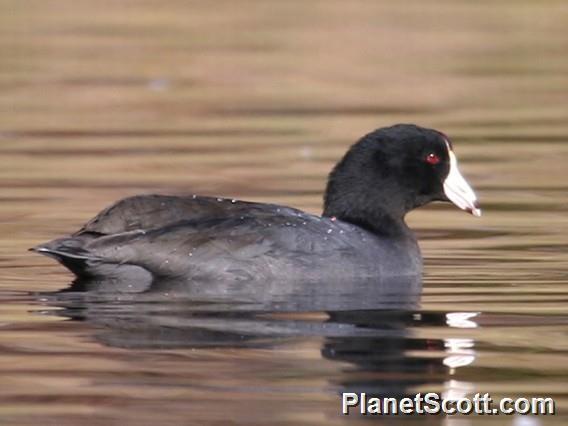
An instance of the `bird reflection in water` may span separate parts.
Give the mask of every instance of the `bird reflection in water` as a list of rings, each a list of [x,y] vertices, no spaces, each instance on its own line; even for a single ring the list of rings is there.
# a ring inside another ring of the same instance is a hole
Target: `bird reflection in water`
[[[271,349],[292,338],[322,338],[321,356],[327,360],[343,363],[342,374],[327,380],[340,399],[342,392],[366,393],[370,397],[412,397],[419,391],[435,391],[447,397],[460,398],[471,392],[470,384],[452,379],[453,373],[460,367],[471,364],[475,358],[473,342],[467,339],[433,339],[420,337],[419,328],[439,326],[457,328],[475,328],[475,313],[443,313],[419,311],[421,280],[418,276],[403,276],[376,282],[371,280],[348,283],[316,283],[288,288],[283,284],[269,288],[279,288],[277,293],[264,292],[245,299],[241,293],[219,283],[202,292],[197,289],[190,292],[184,282],[177,286],[174,281],[158,283],[151,289],[139,289],[135,282],[123,283],[96,281],[76,281],[66,290],[41,296],[43,302],[61,308],[55,314],[77,321],[83,321],[93,326],[95,339],[106,346],[132,349],[259,348]],[[413,416],[425,424],[440,424],[443,420],[438,416]],[[389,421],[409,422],[405,415],[398,420],[391,417]]]

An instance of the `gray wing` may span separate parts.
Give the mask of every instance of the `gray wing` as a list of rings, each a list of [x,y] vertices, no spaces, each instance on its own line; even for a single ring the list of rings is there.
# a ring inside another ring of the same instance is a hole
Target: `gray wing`
[[[182,277],[193,282],[198,281],[223,280],[254,281],[271,279],[277,277],[309,279],[313,276],[321,280],[322,270],[331,271],[330,276],[336,275],[333,270],[340,267],[342,275],[360,275],[362,267],[369,268],[369,260],[353,245],[364,244],[368,234],[348,224],[299,212],[294,215],[247,215],[204,220],[184,221],[159,229],[147,231],[133,231],[95,239],[84,246],[85,256],[102,263],[121,265],[127,264],[140,266],[156,277]],[[352,238],[356,232],[361,238]]]
[[[274,215],[291,218],[305,214],[295,209],[268,204],[262,204],[219,198],[194,196],[182,197],[162,195],[143,195],[123,199],[104,210],[73,235],[57,239],[38,245],[30,250],[55,258],[79,277],[115,274],[117,275],[130,274],[132,268],[123,267],[137,262],[146,265],[149,271],[156,274],[165,269],[159,265],[170,265],[170,258],[179,245],[179,250],[195,245],[203,248],[200,254],[221,247],[230,247],[229,243],[221,244],[224,238],[234,242],[230,237],[223,237],[236,230],[254,233],[252,228],[247,228],[241,217],[246,217],[249,223],[254,220],[267,221]],[[171,262],[177,267],[166,266],[165,274],[181,273],[181,256],[175,256],[176,261]],[[241,244],[246,246],[251,237],[241,237]],[[110,264],[115,265],[111,270],[105,266]]]
[[[136,230],[146,230],[163,227],[184,220],[198,220],[229,216],[247,210],[258,209],[258,204],[249,202],[220,198],[197,196],[176,196],[151,194],[149,195],[138,195],[122,199],[102,211],[82,227],[75,235],[89,234],[110,235]],[[279,206],[264,204],[262,209],[276,210]]]

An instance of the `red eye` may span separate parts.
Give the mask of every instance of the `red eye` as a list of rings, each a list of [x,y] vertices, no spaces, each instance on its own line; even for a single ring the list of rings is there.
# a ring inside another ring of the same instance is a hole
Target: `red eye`
[[[441,161],[439,156],[433,153],[431,153],[427,155],[425,160],[428,164],[432,165],[436,165],[437,164]]]

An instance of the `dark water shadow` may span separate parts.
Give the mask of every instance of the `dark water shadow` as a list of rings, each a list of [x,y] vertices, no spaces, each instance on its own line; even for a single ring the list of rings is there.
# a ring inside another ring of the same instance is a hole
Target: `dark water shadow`
[[[93,329],[93,338],[103,345],[133,350],[171,350],[205,348],[263,348],[277,351],[279,346],[294,340],[317,338],[321,343],[321,358],[342,363],[341,376],[327,379],[340,399],[341,392],[366,392],[369,397],[395,397],[414,396],[412,389],[420,385],[442,383],[446,378],[448,369],[439,353],[444,351],[444,341],[417,338],[412,329],[420,326],[444,323],[444,315],[422,315],[418,312],[420,299],[421,279],[414,276],[394,278],[380,282],[324,283],[305,285],[302,290],[295,284],[280,294],[260,294],[243,301],[242,294],[225,288],[224,293],[216,286],[216,297],[175,291],[175,282],[157,283],[155,289],[141,289],[130,283],[124,292],[109,291],[118,283],[97,281],[75,282],[68,290],[40,295],[42,303],[60,308],[48,311],[75,321],[87,322]],[[416,356],[406,354],[418,351],[434,356]],[[187,289],[186,283],[179,283],[180,288]]]

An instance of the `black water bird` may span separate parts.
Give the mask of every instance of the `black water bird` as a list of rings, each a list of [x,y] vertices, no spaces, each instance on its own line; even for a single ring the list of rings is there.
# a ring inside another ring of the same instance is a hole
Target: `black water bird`
[[[408,212],[432,201],[449,201],[476,216],[481,214],[474,192],[459,172],[450,140],[442,132],[407,124],[377,129],[363,137],[351,147],[330,173],[325,193],[323,215],[317,216],[290,207],[220,198],[197,196],[139,195],[120,200],[101,212],[72,235],[38,245],[31,250],[55,258],[80,278],[103,279],[118,283],[126,280],[146,289],[155,281],[183,282],[213,295],[221,290],[210,283],[219,282],[230,283],[228,288],[251,292],[287,293],[299,289],[310,292],[310,283],[334,283],[339,292],[345,279],[350,282],[374,280],[385,283],[393,278],[419,276],[422,269],[422,260],[415,236],[403,220]]]

